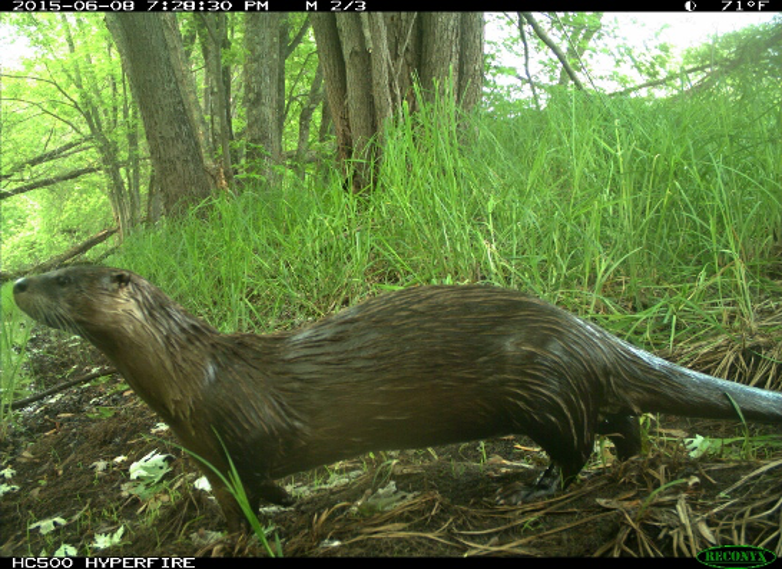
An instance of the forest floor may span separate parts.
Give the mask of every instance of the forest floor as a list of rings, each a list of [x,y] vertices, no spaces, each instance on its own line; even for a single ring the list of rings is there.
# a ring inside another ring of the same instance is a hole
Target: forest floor
[[[568,492],[547,500],[514,507],[495,506],[495,489],[514,478],[532,482],[547,459],[531,440],[511,437],[432,449],[371,454],[287,479],[299,498],[294,507],[262,509],[260,520],[269,527],[271,547],[287,557],[396,556],[692,556],[713,545],[744,544],[760,546],[782,555],[782,426],[751,426],[752,436],[772,435],[771,444],[753,444],[749,457],[745,448],[742,460],[731,445],[699,459],[691,459],[684,442],[689,436],[736,437],[742,428],[735,422],[695,421],[663,416],[651,420],[647,453],[623,463],[613,461],[610,447],[606,442]],[[0,556],[49,556],[67,544],[75,555],[126,556],[268,556],[258,539],[224,535],[225,525],[215,500],[192,484],[201,475],[194,463],[175,444],[171,432],[160,432],[157,417],[116,375],[68,390],[24,409],[0,439],[0,484],[16,486],[0,498]],[[59,382],[64,370],[72,377],[90,371],[103,357],[87,344],[36,327],[30,346],[30,371],[39,391]],[[130,486],[130,465],[154,450],[167,456],[169,470],[158,484],[145,488]]]

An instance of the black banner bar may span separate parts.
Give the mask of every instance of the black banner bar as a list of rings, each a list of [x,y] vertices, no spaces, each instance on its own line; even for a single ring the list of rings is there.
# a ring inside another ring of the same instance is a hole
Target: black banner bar
[[[549,11],[590,12],[596,11],[611,12],[623,11],[636,12],[675,12],[696,14],[700,12],[720,12],[743,13],[774,12],[782,10],[782,0],[634,0],[542,0],[522,2],[518,0],[493,0],[455,4],[445,4],[437,0],[320,0],[8,0],[1,5],[4,12],[225,12],[330,12],[399,11],[463,11],[467,8],[483,11],[506,11],[515,12],[522,9],[528,11],[542,10]]]

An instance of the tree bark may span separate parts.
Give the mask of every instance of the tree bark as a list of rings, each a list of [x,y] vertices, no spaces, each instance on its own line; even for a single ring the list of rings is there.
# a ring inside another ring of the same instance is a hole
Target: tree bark
[[[222,51],[230,46],[227,34],[227,18],[225,14],[206,14],[198,13],[196,15],[206,69],[207,84],[212,93],[209,99],[211,106],[211,115],[216,123],[212,129],[214,140],[213,144],[220,159],[222,175],[220,177],[229,188],[233,188],[233,175],[230,146],[233,137],[232,132],[230,106],[230,68],[223,62]]]
[[[162,201],[165,214],[178,215],[189,205],[210,196],[211,187],[198,141],[197,130],[186,107],[184,91],[177,76],[172,59],[171,51],[175,48],[166,41],[161,18],[157,14],[128,13],[106,15],[107,24],[119,48],[124,68],[130,80],[133,93],[139,107],[144,125],[152,162],[162,190]]]
[[[202,108],[199,103],[195,80],[191,68],[191,63],[184,47],[184,42],[175,13],[162,13],[158,15],[163,20],[163,31],[167,44],[171,47],[170,51],[172,64],[185,101],[185,106],[197,137],[198,144],[201,149],[204,162],[210,170],[214,168],[215,149],[209,136],[209,132]],[[188,43],[192,44],[195,40],[195,34],[194,27],[190,26],[194,38],[188,38]]]
[[[461,53],[459,59],[459,79],[457,96],[462,108],[468,110],[473,108],[480,102],[483,85],[483,77],[484,65],[483,56],[484,34],[483,13],[462,13],[460,20],[460,43]]]
[[[337,140],[337,157],[350,181],[349,188],[355,193],[373,187],[374,175],[381,157],[383,123],[399,111],[405,101],[412,112],[417,108],[413,87],[414,77],[419,79],[425,99],[432,100],[436,95],[446,93],[442,89],[448,79],[453,78],[453,96],[463,109],[468,110],[479,101],[482,85],[483,61],[483,21],[481,13],[378,13],[344,14],[319,13],[310,15],[325,80],[328,105],[335,128]]]
[[[296,159],[297,163],[303,162],[309,150],[309,142],[311,122],[314,111],[323,99],[323,93],[322,89],[323,77],[322,67],[318,65],[307,99],[302,108],[299,119],[299,129],[296,153]]]
[[[345,73],[345,63],[343,57],[336,20],[333,14],[313,13],[311,19],[321,64],[323,69],[330,115],[335,128],[337,147],[336,152],[338,161],[344,165],[352,154],[352,141],[348,122],[347,103],[347,85]]]
[[[247,56],[244,68],[245,85],[244,100],[247,120],[246,139],[247,143],[246,160],[249,169],[254,172],[263,176],[268,176],[272,165],[279,163],[282,150],[282,115],[284,88],[284,57],[282,52],[281,29],[284,16],[276,11],[262,14],[250,13],[245,14],[245,44]]]
[[[351,158],[355,167],[352,183],[354,191],[361,191],[370,186],[376,158],[375,146],[370,144],[371,138],[378,130],[378,126],[373,94],[373,76],[366,71],[373,69],[370,54],[374,47],[370,42],[368,46],[362,27],[362,14],[350,14],[351,17],[336,18],[337,28],[341,44],[347,91],[347,109],[352,146]],[[381,51],[384,46],[378,46]]]

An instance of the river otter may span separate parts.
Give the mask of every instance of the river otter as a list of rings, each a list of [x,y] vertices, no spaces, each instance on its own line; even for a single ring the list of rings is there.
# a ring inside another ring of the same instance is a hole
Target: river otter
[[[266,335],[223,334],[187,312],[141,276],[120,268],[76,266],[18,280],[13,288],[17,305],[37,321],[81,335],[105,353],[133,388],[171,427],[185,447],[227,474],[226,448],[255,510],[261,499],[283,505],[292,501],[274,479],[370,451],[424,447],[513,434],[527,434],[546,450],[553,462],[531,489],[506,493],[505,500],[511,503],[549,495],[578,475],[592,451],[595,433],[610,434],[622,459],[641,451],[636,414],[647,411],[711,418],[735,418],[731,397],[747,419],[782,423],[782,394],[733,383],[682,368],[634,347],[590,323],[541,300],[511,290],[486,286],[424,286],[385,294],[339,312],[301,330]],[[231,529],[239,529],[245,521],[240,509],[214,472],[203,466]]]

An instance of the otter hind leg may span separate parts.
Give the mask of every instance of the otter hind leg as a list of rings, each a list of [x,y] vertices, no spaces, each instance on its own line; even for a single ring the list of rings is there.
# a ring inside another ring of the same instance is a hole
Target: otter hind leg
[[[507,505],[515,505],[528,502],[546,499],[567,488],[581,471],[590,455],[594,444],[594,435],[590,433],[581,438],[581,442],[576,442],[548,426],[539,428],[538,434],[551,434],[544,436],[537,436],[533,438],[547,453],[551,459],[551,463],[531,486],[526,486],[520,482],[516,482],[505,485],[498,490],[496,499],[498,504]]]
[[[638,417],[630,414],[609,414],[604,417],[603,421],[598,424],[597,433],[605,435],[612,441],[615,446],[617,454],[620,460],[624,461],[633,456],[641,453],[641,446],[640,425]]]
[[[575,478],[582,469],[588,459],[592,449],[594,437],[586,437],[581,445],[573,445],[573,441],[549,427],[538,427],[538,433],[553,433],[556,437],[540,437],[534,438],[544,449],[552,459],[551,463],[531,486],[526,486],[518,481],[504,486],[497,493],[497,504],[512,505],[546,499],[565,489]],[[597,425],[596,433],[607,436],[614,443],[619,459],[623,461],[641,452],[640,424],[637,416],[629,414],[608,414]]]

